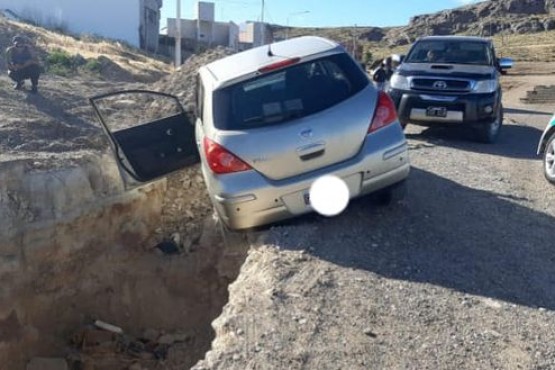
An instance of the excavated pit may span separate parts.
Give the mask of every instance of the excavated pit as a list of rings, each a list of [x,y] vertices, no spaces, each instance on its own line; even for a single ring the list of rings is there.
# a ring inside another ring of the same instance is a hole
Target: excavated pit
[[[109,155],[80,158],[74,167],[44,171],[28,161],[0,163],[3,180],[0,184],[0,362],[0,368],[14,370],[25,369],[30,360],[37,357],[65,359],[70,369],[187,369],[202,359],[214,336],[211,323],[220,313],[228,298],[227,287],[236,277],[246,255],[246,246],[225,246],[218,231],[198,168],[189,169],[163,180],[132,190],[124,190],[116,166]],[[178,254],[167,255],[154,247],[159,243],[172,239],[180,246]],[[97,319],[122,328],[123,336],[101,331],[92,325]]]

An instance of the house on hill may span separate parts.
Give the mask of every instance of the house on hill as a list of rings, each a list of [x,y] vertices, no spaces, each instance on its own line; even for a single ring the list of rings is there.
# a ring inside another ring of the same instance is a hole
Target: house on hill
[[[180,19],[179,27],[176,18],[167,18],[167,35],[175,39],[179,33],[179,29],[182,42],[186,49],[195,49],[202,46],[204,47],[223,46],[237,50],[238,46],[239,26],[233,22],[219,22],[215,20],[215,4],[211,2],[198,1],[195,5],[194,11],[195,19]]]
[[[91,0],[87,1],[65,0],[0,0],[0,10],[7,10],[18,17],[48,28],[56,29],[75,34],[90,34],[127,42],[132,45],[150,51],[156,51],[158,47],[160,20],[160,11],[163,0]]]
[[[202,47],[224,46],[237,51],[246,49],[270,43],[273,39],[271,30],[266,23],[258,22],[248,22],[239,25],[233,22],[219,22],[215,20],[215,3],[202,1],[198,1],[195,5],[194,11],[195,19],[179,19],[179,24],[177,18],[167,18],[167,38],[174,40],[179,35],[181,39],[182,45],[186,50],[195,50]],[[173,49],[171,46],[167,47],[164,43],[168,54],[173,54]]]

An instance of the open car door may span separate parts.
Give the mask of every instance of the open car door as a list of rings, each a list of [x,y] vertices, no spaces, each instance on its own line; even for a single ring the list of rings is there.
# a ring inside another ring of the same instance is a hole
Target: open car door
[[[194,127],[176,96],[159,92],[144,90],[126,90],[99,95],[91,98],[90,102],[105,132],[108,136],[117,161],[126,183],[147,182],[192,165],[199,162],[198,150],[195,140]]]

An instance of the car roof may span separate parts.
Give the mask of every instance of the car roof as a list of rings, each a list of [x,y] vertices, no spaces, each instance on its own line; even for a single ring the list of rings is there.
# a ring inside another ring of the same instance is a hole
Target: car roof
[[[289,58],[303,58],[317,54],[335,51],[339,52],[344,51],[340,45],[330,40],[321,37],[311,36],[303,36],[271,44],[258,47],[226,57],[211,63],[201,68],[207,69],[217,82],[221,84],[258,71],[261,67],[282,61]]]
[[[492,41],[490,40],[482,37],[474,36],[424,36],[426,37],[419,38],[418,41],[429,41],[433,40],[442,41],[464,41],[489,43]]]

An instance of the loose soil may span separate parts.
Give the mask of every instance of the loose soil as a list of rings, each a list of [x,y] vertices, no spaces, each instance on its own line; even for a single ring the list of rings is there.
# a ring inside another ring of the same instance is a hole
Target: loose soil
[[[339,217],[329,219],[311,215],[272,228],[258,243],[252,246],[244,264],[246,247],[223,245],[209,218],[210,208],[198,167],[171,176],[160,228],[150,248],[101,245],[60,266],[49,266],[19,298],[29,317],[22,318],[9,313],[0,318],[0,351],[4,341],[19,341],[21,348],[4,366],[18,370],[33,356],[64,357],[87,369],[188,369],[212,347],[195,369],[340,369],[477,369],[555,369],[554,253],[551,247],[555,209],[551,186],[543,179],[535,148],[542,130],[553,111],[553,106],[522,106],[520,99],[537,84],[553,84],[553,64],[522,64],[503,79],[506,123],[498,144],[487,145],[470,142],[465,130],[409,127],[408,132],[413,168],[407,200],[384,209],[365,199],[356,201]],[[9,89],[10,83],[4,75],[0,79],[0,138],[0,163],[24,159],[37,169],[52,169],[78,163],[81,157],[106,152],[108,146],[85,98],[110,90],[146,87],[123,79],[111,81],[44,76],[37,96]],[[150,339],[158,344],[164,335],[174,335],[164,359],[140,358],[118,349],[89,353],[70,341],[97,318],[118,326],[132,339]],[[194,69],[226,52],[222,51],[193,59],[178,72],[149,87],[177,94],[186,106],[191,104]],[[179,255],[162,255],[152,247],[162,239],[179,240],[184,248]],[[20,325],[24,318],[34,326]]]

